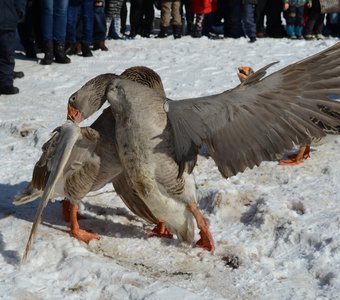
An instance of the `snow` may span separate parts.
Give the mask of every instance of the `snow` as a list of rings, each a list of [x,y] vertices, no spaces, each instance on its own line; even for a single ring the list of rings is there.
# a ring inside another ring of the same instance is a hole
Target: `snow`
[[[302,164],[294,167],[278,166],[276,161],[264,162],[258,167],[228,179],[223,179],[212,161],[201,157],[194,172],[200,207],[207,218],[216,243],[215,254],[179,242],[176,238],[172,240],[146,237],[146,231],[152,228],[129,212],[110,185],[85,197],[80,212],[87,217],[79,221],[81,225],[100,234],[101,239],[87,245],[70,236],[68,224],[62,219],[60,202],[56,201],[48,204],[31,253],[26,264],[20,262],[39,201],[15,208],[12,202],[14,197],[30,180],[34,164],[40,156],[42,144],[47,140],[51,131],[65,121],[67,98],[88,80],[101,73],[120,73],[130,66],[145,65],[160,73],[168,97],[174,100],[201,96],[221,92],[238,84],[237,66],[250,65],[256,70],[274,61],[280,62],[269,69],[272,72],[322,50],[336,43],[336,39],[317,41],[294,41],[286,39],[261,39],[250,45],[245,38],[213,40],[184,37],[178,41],[170,37],[166,39],[143,39],[107,42],[109,52],[95,52],[92,58],[72,56],[72,64],[43,66],[34,61],[24,60],[19,54],[15,69],[24,71],[25,77],[14,82],[21,90],[17,96],[0,96],[0,164],[0,298],[5,299],[191,299],[340,299],[340,187],[338,183],[340,174],[340,136],[329,136],[313,147],[311,157]],[[98,114],[84,124],[90,124]]]

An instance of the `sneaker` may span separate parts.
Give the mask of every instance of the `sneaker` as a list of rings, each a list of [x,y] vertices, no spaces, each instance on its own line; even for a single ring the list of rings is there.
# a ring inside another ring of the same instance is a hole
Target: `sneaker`
[[[303,38],[303,36],[302,35],[298,35],[295,37],[299,40],[302,40]]]
[[[16,86],[15,88],[12,84],[12,86],[4,86],[0,87],[0,94],[9,95],[15,94],[19,93],[19,90]]]
[[[308,35],[305,35],[305,39],[308,40],[313,40],[314,38],[314,36],[310,34],[306,34]]]
[[[296,40],[297,38],[297,36],[296,35],[292,35],[288,37],[289,39]]]
[[[319,40],[324,40],[325,38],[326,37],[321,34],[316,34],[316,39]]]
[[[22,78],[24,77],[24,73],[21,71],[14,71],[13,74],[13,79]]]

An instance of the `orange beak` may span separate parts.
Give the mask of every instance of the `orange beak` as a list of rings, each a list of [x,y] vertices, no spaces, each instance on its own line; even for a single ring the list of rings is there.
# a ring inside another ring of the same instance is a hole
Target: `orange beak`
[[[253,72],[251,68],[246,66],[243,66],[238,68],[239,73],[238,74],[239,80],[242,82],[246,80],[249,76]]]
[[[68,106],[68,110],[67,119],[76,122],[77,124],[83,121],[84,119],[80,111],[69,105]]]

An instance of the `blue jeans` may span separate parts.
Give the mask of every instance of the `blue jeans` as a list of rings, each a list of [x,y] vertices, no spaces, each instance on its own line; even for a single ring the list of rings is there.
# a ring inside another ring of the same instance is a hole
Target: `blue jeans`
[[[70,4],[68,8],[67,17],[67,41],[73,43],[77,42],[77,27],[79,16],[80,14],[80,19],[82,23],[81,43],[90,44],[92,43],[93,29],[94,2],[93,0],[83,0],[81,4]]]
[[[106,38],[106,33],[107,29],[105,11],[105,7],[103,6],[101,7],[95,7],[94,10],[94,24],[93,37],[93,41],[104,41]]]
[[[41,11],[42,37],[43,41],[48,41],[52,40],[61,41],[65,41],[66,31],[67,16],[67,12],[69,0],[41,0]]]

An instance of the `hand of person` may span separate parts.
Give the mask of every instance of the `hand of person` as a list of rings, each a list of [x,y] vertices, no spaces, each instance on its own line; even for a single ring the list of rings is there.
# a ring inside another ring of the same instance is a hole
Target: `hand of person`
[[[289,3],[284,3],[283,7],[283,11],[286,11],[289,7]]]
[[[312,6],[312,2],[308,2],[307,5],[308,8],[311,8]]]

